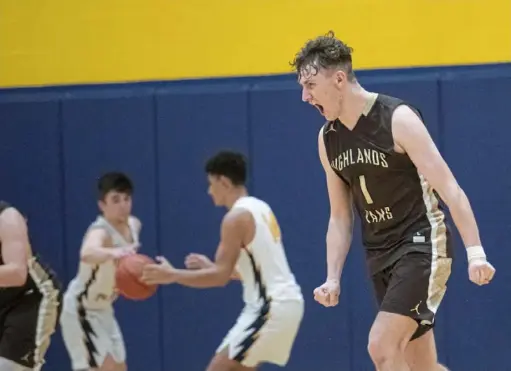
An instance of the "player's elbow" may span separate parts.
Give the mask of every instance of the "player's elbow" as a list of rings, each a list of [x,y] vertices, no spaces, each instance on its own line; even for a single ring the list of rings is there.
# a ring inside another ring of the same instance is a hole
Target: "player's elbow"
[[[332,235],[339,235],[347,237],[351,237],[352,232],[353,228],[353,214],[348,214],[346,213],[341,216],[331,215],[329,221],[327,234]]]
[[[339,228],[343,230],[347,229],[351,229],[354,223],[354,214],[352,206],[348,203],[349,204],[338,205],[334,205],[337,207],[331,207],[329,222],[329,226],[336,228]]]
[[[231,280],[231,274],[227,271],[221,270],[220,272],[219,270],[215,276],[215,286],[219,287],[223,287],[227,285],[228,285]]]
[[[446,205],[450,209],[456,208],[457,205],[460,205],[461,201],[466,197],[464,192],[457,182],[453,181],[445,187],[438,192],[441,198]]]
[[[89,264],[94,263],[94,255],[87,249],[83,249],[80,253],[80,261]]]
[[[18,264],[20,265],[16,265],[12,275],[12,285],[15,286],[23,286],[25,283],[27,279],[28,271],[27,266],[24,264]]]
[[[231,279],[230,275],[226,277],[225,276],[219,277],[217,281],[217,286],[220,287],[224,287],[228,285],[230,283]]]
[[[90,248],[84,248],[80,253],[80,261],[84,263],[91,264],[98,264],[103,262],[107,259],[106,258],[103,254],[98,254],[94,249]]]

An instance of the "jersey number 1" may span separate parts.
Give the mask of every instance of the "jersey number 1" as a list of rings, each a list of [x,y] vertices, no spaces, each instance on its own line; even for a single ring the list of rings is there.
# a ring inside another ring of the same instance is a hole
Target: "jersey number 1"
[[[276,218],[273,212],[270,212],[268,216],[264,215],[263,216],[264,219],[275,242],[279,242],[281,239],[281,232],[280,227]]]
[[[359,176],[359,180],[362,193],[364,196],[365,200],[367,204],[373,204],[373,200],[367,188],[366,180],[364,175],[360,175],[362,176]]]

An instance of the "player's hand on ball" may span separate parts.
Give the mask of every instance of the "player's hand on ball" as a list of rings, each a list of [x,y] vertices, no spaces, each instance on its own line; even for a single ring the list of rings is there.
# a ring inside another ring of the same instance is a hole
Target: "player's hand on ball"
[[[317,302],[326,307],[331,307],[337,305],[339,301],[340,291],[340,282],[337,280],[327,280],[324,284],[318,287],[314,291],[314,298]]]
[[[492,280],[496,270],[486,259],[476,259],[468,263],[469,265],[468,269],[469,275],[469,280],[478,285],[484,285],[488,284]]]
[[[159,264],[146,264],[143,269],[141,278],[142,282],[152,285],[157,284],[169,284],[175,282],[175,271],[173,266],[163,257],[157,257],[156,260]]]
[[[137,250],[137,249],[136,245],[128,245],[130,246],[112,248],[112,255],[113,259],[120,259],[126,256],[135,254]]]
[[[200,254],[194,253],[190,253],[185,259],[185,265],[187,269],[202,269],[210,267],[214,264],[207,256]]]

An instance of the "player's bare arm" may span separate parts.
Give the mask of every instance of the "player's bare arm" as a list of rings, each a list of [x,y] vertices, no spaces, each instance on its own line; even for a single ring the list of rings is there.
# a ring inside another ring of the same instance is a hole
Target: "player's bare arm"
[[[237,271],[235,270],[234,270],[231,275],[231,277],[230,275],[231,280],[241,280],[241,278]]]
[[[176,282],[186,286],[199,288],[225,286],[230,280],[235,268],[241,249],[247,241],[246,236],[251,233],[253,236],[255,226],[252,217],[248,212],[241,210],[232,210],[226,214],[222,222],[221,229],[221,240],[217,249],[213,265],[208,268],[194,271],[184,270],[180,270],[176,275]]]
[[[105,230],[101,228],[95,228],[90,230],[89,230],[84,238],[81,249],[80,256],[81,261],[90,264],[99,264],[122,257],[125,254],[130,253],[130,248],[126,249],[117,247],[107,247],[113,245]]]
[[[143,281],[149,284],[178,283],[185,286],[197,288],[205,288],[225,286],[230,280],[240,253],[241,248],[252,239],[248,236],[255,234],[255,227],[253,219],[249,212],[242,210],[232,210],[226,214],[222,222],[221,229],[221,239],[215,256],[215,260],[212,265],[206,268],[196,270],[176,269],[167,264],[163,267],[154,264],[145,266],[142,278]]]
[[[419,171],[438,193],[449,209],[456,225],[466,246],[481,245],[477,223],[468,199],[435,145],[425,126],[417,115],[408,107],[404,105],[396,108],[393,119],[393,134],[398,152],[406,152]]]
[[[436,191],[449,209],[455,224],[467,249],[469,260],[485,260],[486,256],[481,246],[481,241],[477,224],[471,205],[465,193],[458,183],[453,174],[434,143],[426,127],[417,115],[409,107],[402,105],[395,110],[392,123],[393,134],[397,152],[407,153],[418,170]],[[493,276],[492,272],[488,278],[489,281]]]
[[[325,283],[314,290],[314,299],[321,304],[327,307],[334,306],[338,304],[340,292],[340,280],[345,262],[351,245],[353,229],[353,212],[351,196],[348,187],[337,175],[329,165],[323,137],[323,129],[321,129],[318,138],[318,149],[321,162],[325,172],[330,208],[330,217],[326,236],[327,254],[327,278]]]
[[[326,238],[328,271],[327,276],[327,280],[340,280],[345,261],[351,245],[353,228],[353,211],[351,198],[348,187],[337,175],[330,166],[326,153],[322,129],[319,134],[318,141],[319,154],[321,162],[325,172],[328,194],[330,205],[330,216]]]
[[[2,246],[2,256],[4,261],[4,265],[0,266],[0,287],[11,287],[22,286],[25,282],[27,278],[27,261],[29,256],[30,248],[26,222],[22,215],[13,207],[7,209],[0,214],[0,239]]]
[[[185,265],[187,269],[202,269],[210,267],[214,264],[206,255],[195,253],[190,253],[185,259]],[[231,275],[231,280],[240,280],[240,276],[235,269]]]

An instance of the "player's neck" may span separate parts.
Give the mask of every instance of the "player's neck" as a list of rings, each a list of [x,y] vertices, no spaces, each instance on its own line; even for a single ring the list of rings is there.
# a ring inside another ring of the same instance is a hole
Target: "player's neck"
[[[348,86],[348,91],[345,95],[342,102],[342,112],[338,119],[349,129],[352,130],[357,124],[360,117],[364,111],[366,107],[368,101],[373,94],[369,92],[357,83],[349,87]]]
[[[248,196],[248,193],[246,188],[244,187],[240,187],[235,189],[226,197],[226,205],[227,209],[231,209],[232,207],[240,198]]]
[[[121,221],[117,219],[113,219],[103,216],[103,217],[110,225],[116,229],[121,229],[121,230],[127,226],[128,225],[128,221]]]

